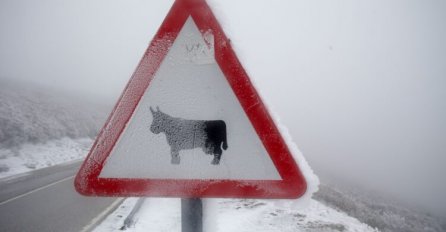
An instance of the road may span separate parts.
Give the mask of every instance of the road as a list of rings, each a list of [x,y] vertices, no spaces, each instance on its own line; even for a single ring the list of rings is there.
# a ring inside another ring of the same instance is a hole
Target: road
[[[67,165],[55,166],[50,168],[42,169],[35,171],[17,178],[0,180],[0,231],[11,232],[19,231],[23,232],[28,231],[37,231],[41,232],[50,231],[76,232],[83,231],[88,231],[97,222],[119,204],[121,199],[113,198],[99,198],[85,197],[78,194],[75,190],[73,185],[74,177],[81,163],[77,162]]]

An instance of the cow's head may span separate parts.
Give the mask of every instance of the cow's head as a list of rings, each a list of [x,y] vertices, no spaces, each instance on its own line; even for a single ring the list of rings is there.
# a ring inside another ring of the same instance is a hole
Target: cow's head
[[[159,110],[159,107],[157,107],[157,111],[153,110],[151,106],[150,108],[153,118],[152,125],[151,123],[150,131],[155,134],[159,134],[159,133],[164,131],[165,123],[165,114]]]

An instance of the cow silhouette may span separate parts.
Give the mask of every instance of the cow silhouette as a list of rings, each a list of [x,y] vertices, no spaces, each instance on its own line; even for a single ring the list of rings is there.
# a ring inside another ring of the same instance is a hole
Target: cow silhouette
[[[220,161],[223,152],[222,147],[225,151],[228,148],[226,130],[226,123],[222,120],[190,120],[173,117],[159,110],[159,106],[155,112],[150,106],[150,110],[153,116],[153,120],[150,129],[152,133],[157,134],[164,132],[166,136],[168,145],[170,145],[171,159],[171,164],[180,164],[180,158],[179,154],[180,150],[184,150],[197,148],[201,148],[205,154],[213,155],[214,157],[211,164],[218,165]]]

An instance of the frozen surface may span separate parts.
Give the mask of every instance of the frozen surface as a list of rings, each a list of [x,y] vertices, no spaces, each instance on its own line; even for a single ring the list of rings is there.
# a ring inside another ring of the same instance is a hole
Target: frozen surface
[[[274,232],[278,231],[287,232],[296,232],[300,231],[313,232],[333,232],[337,231],[350,232],[371,232],[376,230],[343,213],[326,206],[314,200],[310,201],[309,207],[303,210],[299,210],[285,207],[278,207],[270,201],[266,200],[217,199],[204,200],[204,231],[211,232]],[[148,198],[134,218],[135,224],[126,230],[130,232],[140,232],[146,231],[169,232],[181,231],[181,219],[180,210],[181,204],[179,199],[155,198]],[[124,220],[135,203],[136,198],[129,198],[116,211],[108,216],[94,231],[101,232],[120,231]]]
[[[47,141],[46,143],[36,144],[25,144],[18,148],[12,149],[0,149],[0,178],[3,178],[19,174],[38,169],[72,161],[78,161],[82,159],[87,155],[92,143],[92,139],[88,138],[71,139],[69,138],[64,138]]]
[[[219,67],[215,62],[211,34],[201,35],[191,17],[185,24],[149,86],[124,131],[107,160],[101,173],[100,177],[141,178],[214,179],[280,180],[281,178],[272,162],[263,145]],[[154,134],[149,130],[153,118],[149,107],[159,107],[161,111],[173,117],[192,120],[223,120],[226,124],[228,149],[224,151],[219,165],[211,165],[212,156],[205,154],[200,148],[180,151],[181,164],[172,166],[170,149],[164,133]],[[209,46],[205,39],[209,41]]]

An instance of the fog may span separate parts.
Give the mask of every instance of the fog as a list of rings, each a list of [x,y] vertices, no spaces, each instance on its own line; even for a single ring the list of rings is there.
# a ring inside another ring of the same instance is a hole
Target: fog
[[[221,18],[242,61],[265,99],[288,127],[294,139],[313,168],[323,181],[329,177],[353,182],[411,203],[415,206],[446,215],[446,168],[446,121],[446,2],[439,0],[352,1],[220,1],[212,0],[213,7]],[[170,7],[173,1],[108,1],[2,0],[0,6],[0,78],[18,79],[38,83],[72,93],[103,100],[110,104],[114,103],[131,75],[139,60]]]
[[[56,1],[52,0],[32,1],[26,0],[12,1],[0,1],[0,51],[0,76],[4,78],[17,78],[35,82],[77,93],[88,94],[99,97],[112,98],[112,102],[117,98],[134,70],[154,33],[158,28],[173,1],[150,1]]]

